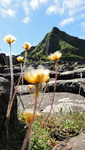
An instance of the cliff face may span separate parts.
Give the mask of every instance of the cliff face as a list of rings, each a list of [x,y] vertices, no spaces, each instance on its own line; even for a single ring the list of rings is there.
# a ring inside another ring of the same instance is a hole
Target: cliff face
[[[60,51],[62,52],[64,60],[65,59],[71,58],[76,59],[85,59],[85,40],[80,39],[76,37],[71,36],[64,32],[59,30],[58,28],[54,27],[53,27],[51,31],[52,32],[47,33],[43,39],[39,44],[34,47],[32,47],[30,51],[30,55],[31,57],[35,57],[36,56],[40,58],[48,56],[49,54],[59,50]]]

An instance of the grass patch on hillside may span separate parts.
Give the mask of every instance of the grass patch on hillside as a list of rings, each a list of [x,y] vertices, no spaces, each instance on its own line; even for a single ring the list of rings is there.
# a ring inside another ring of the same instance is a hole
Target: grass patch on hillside
[[[67,141],[72,137],[77,135],[81,132],[85,132],[85,112],[84,112],[74,111],[76,112],[63,113],[61,112],[57,114],[51,114],[47,121],[45,122],[44,127],[42,126],[45,119],[46,115],[42,115],[44,116],[41,118],[37,118],[39,119],[35,121],[33,125],[31,136],[31,140],[30,142],[31,146],[31,150],[51,150],[53,146],[54,145],[55,145],[60,141],[67,140]],[[16,122],[13,126],[9,127],[9,146],[7,143],[5,131],[0,131],[0,149],[3,150],[20,150],[26,133],[26,129],[25,126],[27,125],[25,124],[21,116],[21,118],[18,119],[22,119],[20,121]]]

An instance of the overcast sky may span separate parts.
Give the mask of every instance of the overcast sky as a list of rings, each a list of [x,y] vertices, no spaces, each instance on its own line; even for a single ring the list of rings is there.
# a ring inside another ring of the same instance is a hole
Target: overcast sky
[[[28,42],[33,46],[37,45],[44,37],[47,33],[51,31],[53,27],[58,27],[60,30],[65,32],[70,35],[78,37],[82,39],[85,39],[85,0],[0,0],[0,46],[1,52],[3,52],[7,54],[9,54],[9,49],[8,44],[5,43],[3,39],[5,36],[10,34],[15,36],[17,40],[13,45],[12,43],[12,53],[18,55],[16,54],[20,54],[23,50],[22,45],[25,43],[23,42]]]

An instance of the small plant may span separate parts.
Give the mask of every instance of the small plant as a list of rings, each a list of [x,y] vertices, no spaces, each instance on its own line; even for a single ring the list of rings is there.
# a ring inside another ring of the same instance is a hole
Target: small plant
[[[31,138],[32,136],[31,141],[31,150],[51,150],[51,148],[48,141],[49,141],[50,135],[48,131],[44,128],[42,128],[42,124],[38,121],[35,121],[32,128]]]
[[[29,51],[31,47],[30,43],[26,42],[25,42],[23,46],[21,47],[25,49],[25,55],[24,64],[24,68],[25,66],[27,57],[28,49]]]
[[[39,94],[38,88],[40,83],[47,82],[50,77],[49,78],[50,70],[49,69],[45,69],[43,66],[39,65],[37,69],[32,68],[34,67],[29,67],[28,72],[25,72],[24,75],[24,79],[28,82],[32,84],[35,84],[35,95],[34,106],[32,118],[29,125],[25,138],[23,142],[23,144],[21,150],[24,150],[27,144],[28,139],[30,135],[32,129],[32,125],[34,121],[34,119],[36,112],[37,104],[38,92]]]

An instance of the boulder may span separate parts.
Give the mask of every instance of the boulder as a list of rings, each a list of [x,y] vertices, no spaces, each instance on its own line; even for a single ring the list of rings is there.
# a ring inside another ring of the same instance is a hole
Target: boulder
[[[79,135],[72,138],[70,140],[68,143],[62,142],[58,142],[60,143],[56,145],[52,150],[84,150],[85,148],[85,134],[83,133],[79,134]]]
[[[6,65],[6,54],[2,53],[0,53],[0,65]]]
[[[9,56],[5,56],[7,55],[3,53],[0,53],[0,65],[9,65]],[[17,58],[16,60],[17,56],[13,55],[12,56],[13,64],[15,65],[17,62]]]
[[[77,79],[67,80],[57,80],[56,83],[56,92],[68,92],[72,93],[79,94],[85,97],[85,86],[82,84],[81,83],[81,78]],[[54,92],[54,89],[55,79],[51,79],[48,83],[48,90],[47,88],[46,92],[50,91],[48,92]],[[43,90],[45,88],[46,84],[43,84]],[[84,77],[82,82],[84,82],[85,80],[85,79]]]
[[[10,93],[10,81],[2,77],[0,77],[0,127],[1,129],[4,125],[6,118],[7,109],[9,101]],[[11,111],[10,122],[9,120],[10,124],[13,124],[17,119],[17,99],[16,95],[14,101],[13,106]]]
[[[58,80],[65,79],[63,80],[68,79],[82,78],[80,77],[85,78],[85,67],[81,67],[83,68],[79,68],[74,70],[69,71],[65,71],[65,69],[62,69],[62,72],[58,72]],[[55,70],[51,70],[50,76],[51,78],[55,78]]]
[[[85,109],[85,102],[84,97],[78,94],[71,93],[65,92],[55,92],[55,97],[53,92],[50,92],[46,93],[39,93],[39,96],[37,102],[37,109],[39,106],[40,105],[40,109],[43,113],[47,113],[51,110],[50,109],[53,99],[53,95],[54,97],[54,101],[53,106],[52,113],[59,112],[61,109],[62,107],[62,112],[65,112],[75,109],[75,108],[80,111],[82,110],[83,112]],[[25,89],[27,89],[26,91],[23,91],[27,93],[23,93],[23,95],[19,95],[19,94],[17,95],[18,103],[18,109],[19,111],[23,111],[23,108],[22,103],[23,101],[23,104],[25,109],[29,108],[32,102],[34,102],[34,92],[33,94],[29,94],[29,90],[27,88],[26,86]],[[19,90],[18,88],[18,92],[20,92]],[[20,101],[21,100],[22,100],[22,102]],[[22,88],[24,89],[24,87]],[[28,91],[28,93],[26,92]],[[41,103],[41,106],[40,104]]]

